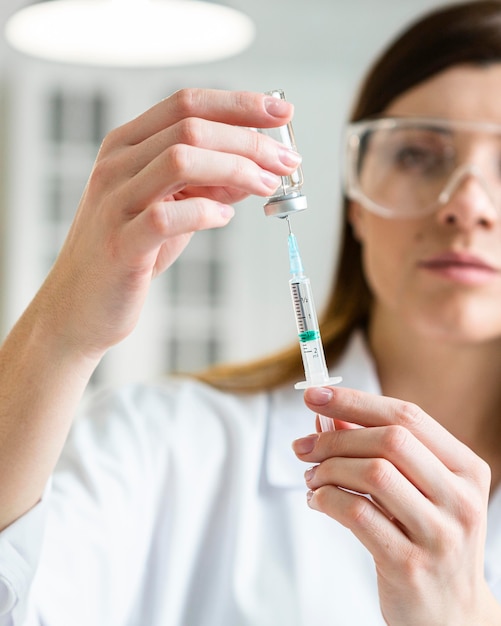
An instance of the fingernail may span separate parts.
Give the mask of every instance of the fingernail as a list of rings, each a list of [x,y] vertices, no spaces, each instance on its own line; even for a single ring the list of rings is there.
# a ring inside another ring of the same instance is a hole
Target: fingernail
[[[281,178],[270,172],[266,170],[261,170],[261,180],[271,191],[275,191],[281,182]]]
[[[272,96],[268,96],[264,98],[264,106],[268,114],[274,117],[283,117],[288,115],[290,111],[290,104],[280,98],[277,98]]]
[[[278,155],[281,162],[285,165],[289,167],[296,167],[300,165],[302,158],[300,154],[295,151],[290,149],[285,146],[279,146]]]
[[[292,445],[294,452],[298,454],[307,454],[311,452],[314,448],[317,442],[318,438],[318,434],[314,434],[306,437],[295,440]]]
[[[312,387],[307,389],[305,393],[305,399],[310,403],[316,405],[324,405],[330,402],[334,396],[332,389],[325,387]]]
[[[314,491],[310,490],[309,490],[306,495],[307,503],[310,504],[312,500],[314,495]]]
[[[220,210],[220,214],[223,218],[224,219],[230,219],[234,216],[235,212],[233,207],[230,205],[228,205],[220,203],[219,206]]]
[[[310,482],[313,478],[316,472],[317,466],[311,466],[305,473],[305,478],[306,482]]]

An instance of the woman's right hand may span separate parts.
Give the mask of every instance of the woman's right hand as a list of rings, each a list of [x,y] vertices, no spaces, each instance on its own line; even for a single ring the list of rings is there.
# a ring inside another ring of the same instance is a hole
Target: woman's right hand
[[[175,93],[132,121],[110,132],[103,142],[66,241],[52,270],[38,296],[38,313],[45,311],[46,321],[67,345],[92,358],[99,358],[105,350],[128,335],[136,324],[152,278],[166,269],[180,255],[194,231],[223,226],[232,218],[232,204],[251,194],[267,196],[280,184],[280,176],[292,172],[299,163],[298,156],[268,137],[251,129],[279,126],[288,122],[292,115],[292,106],[287,102],[258,93],[186,89]]]
[[[267,196],[280,184],[279,176],[294,171],[298,163],[289,150],[251,128],[277,127],[290,121],[292,105],[263,94],[194,89],[177,92],[132,121],[109,133],[102,145],[64,245],[46,281],[0,348],[0,531],[37,503],[62,449],[75,411],[89,378],[106,350],[133,331],[153,277],[167,268],[180,255],[194,231],[226,225],[233,213],[231,204],[251,194]]]

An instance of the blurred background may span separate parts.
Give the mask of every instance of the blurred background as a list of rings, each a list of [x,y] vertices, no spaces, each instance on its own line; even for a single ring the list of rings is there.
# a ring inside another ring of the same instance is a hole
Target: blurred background
[[[265,91],[281,87],[295,107],[294,128],[299,151],[303,154],[304,189],[309,201],[309,209],[293,217],[293,225],[320,312],[335,268],[340,200],[340,139],[354,93],[369,63],[392,35],[416,16],[445,2],[422,0],[225,0],[223,4],[243,12],[255,22],[255,38],[247,49],[233,57],[208,63],[159,67],[98,67],[42,60],[13,50],[2,38],[0,49],[0,335],[2,339],[39,287],[54,260],[71,221],[101,141],[107,131],[131,119],[177,89],[188,86]],[[105,384],[156,377],[173,370],[191,371],[218,361],[239,361],[264,355],[295,340],[296,333],[288,286],[287,227],[282,220],[264,217],[261,198],[251,198],[237,206],[237,214],[228,229],[197,233],[186,252],[164,276],[156,280],[140,323],[132,335],[109,353],[95,375],[94,383]],[[0,19],[1,27],[13,13],[31,3],[21,0],[1,0]],[[176,26],[166,22],[163,33],[166,39]]]

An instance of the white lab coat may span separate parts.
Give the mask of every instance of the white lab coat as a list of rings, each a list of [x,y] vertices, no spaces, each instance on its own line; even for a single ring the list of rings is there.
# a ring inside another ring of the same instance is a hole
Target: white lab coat
[[[301,393],[289,388],[266,394],[238,397],[221,393],[193,381],[169,381],[156,386],[130,386],[115,392],[101,394],[77,421],[44,500],[0,535],[0,626],[382,626],[372,558],[348,530],[326,516],[308,508],[305,501],[304,466],[291,452],[291,440],[313,431],[313,416],[304,406]],[[379,389],[374,369],[361,337],[356,335],[335,373],[343,375],[345,384],[378,393]],[[490,502],[486,573],[489,584],[501,602],[501,491]]]

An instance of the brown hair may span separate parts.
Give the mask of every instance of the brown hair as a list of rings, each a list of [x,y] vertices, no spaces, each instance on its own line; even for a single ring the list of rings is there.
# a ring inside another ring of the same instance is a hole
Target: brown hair
[[[362,84],[351,118],[358,120],[382,113],[388,105],[402,93],[451,66],[462,64],[482,65],[501,61],[501,0],[472,0],[468,2],[448,6],[435,10],[413,24],[398,37],[375,62]],[[350,225],[345,216],[337,274],[320,322],[321,333],[328,364],[336,363],[342,353],[353,331],[358,328],[365,329],[369,319],[372,297],[364,276],[360,245],[354,236]],[[304,378],[299,348],[296,344],[289,349],[244,365],[216,366],[196,375],[196,377],[220,389],[236,392],[250,392],[269,389]],[[343,204],[346,217],[348,204],[345,197]]]

